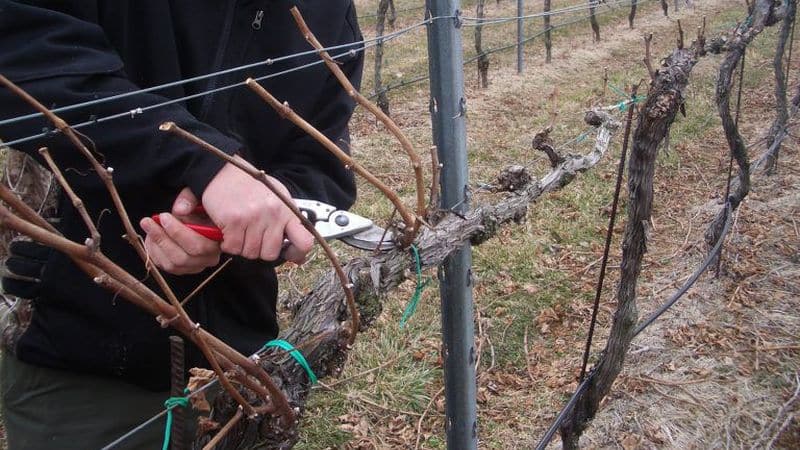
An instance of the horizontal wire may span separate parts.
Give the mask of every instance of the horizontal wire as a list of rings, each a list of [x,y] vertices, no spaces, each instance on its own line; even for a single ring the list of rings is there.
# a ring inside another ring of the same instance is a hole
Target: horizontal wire
[[[170,88],[250,69],[269,65],[318,53],[319,51],[314,49],[234,67],[211,73],[133,91],[53,109],[52,112],[56,114],[123,99],[133,96]],[[483,19],[470,17],[442,16],[432,17],[391,33],[382,36],[324,48],[325,51],[333,51],[344,48],[354,48],[361,50],[373,47],[374,43],[391,41],[418,28],[437,20],[458,18],[467,21],[479,21],[480,23],[463,25],[468,26],[488,25],[495,23],[503,23],[514,20],[541,17],[591,9],[585,5],[574,5],[574,6],[551,11],[547,13],[539,13],[531,15],[493,19]],[[147,107],[133,109],[101,120],[86,121],[77,126],[85,126],[91,123],[99,123],[105,120],[111,120],[130,115],[134,116],[138,113],[196,98],[240,86],[244,82],[212,89]],[[43,116],[41,112],[37,112],[0,121],[0,126],[8,125]],[[37,135],[8,142],[6,146],[27,142],[46,136],[49,133],[42,133]],[[489,54],[517,46],[515,44],[483,52]],[[618,0],[613,5],[625,3],[630,4],[631,0]],[[292,72],[288,70],[270,75],[277,76]],[[311,64],[297,67],[298,71],[316,64]],[[597,14],[612,11],[612,5],[606,4],[609,8]],[[526,42],[543,33],[538,33],[522,42]],[[410,83],[422,81],[424,77]],[[478,58],[472,58],[467,61],[471,62]],[[558,25],[550,28],[555,30]],[[257,80],[267,79],[262,77]],[[642,0],[645,2],[654,0]]]
[[[118,438],[114,441],[102,448],[102,450],[111,450],[119,445],[162,417],[168,412],[169,408],[165,408]],[[214,378],[207,382],[206,384],[184,396],[185,398],[190,399],[197,395],[202,393],[219,383],[219,379],[214,374]],[[270,350],[266,347],[263,347],[250,356],[251,359],[258,357],[261,358]]]
[[[425,8],[424,4],[423,6],[412,7],[403,9],[395,9],[395,14],[399,14],[423,9]],[[374,18],[378,16],[378,14],[369,14],[365,15],[359,15],[358,18],[359,20],[367,18]],[[386,15],[388,16],[388,9]]]
[[[370,99],[375,99],[380,93],[389,92],[404,87],[429,80],[429,74],[422,74],[413,78],[401,81],[397,83],[387,85],[379,91],[371,93],[368,97]],[[516,47],[518,43],[514,43],[505,46],[488,49],[480,54],[472,56],[464,61],[463,64],[466,65],[475,61],[483,55],[488,55]],[[582,17],[554,25],[549,28],[550,31],[558,29],[578,23],[589,19],[589,17]],[[525,38],[521,43],[525,44],[546,33],[546,29]],[[595,15],[602,15],[616,11],[610,8],[599,12]],[[655,0],[640,0],[639,5],[648,2]]]
[[[228,85],[209,90],[143,107],[139,107],[123,112],[99,118],[95,118],[70,126],[74,129],[83,128],[87,126],[125,117],[133,118],[146,112],[163,107],[211,94],[246,85],[245,80]],[[456,16],[437,16],[426,20],[389,35],[364,41],[369,43],[331,57],[334,59],[338,59],[355,51],[360,51],[376,46],[378,42],[391,40],[422,26],[439,19],[454,19]],[[260,81],[281,76],[325,63],[322,59],[317,61],[260,77],[254,78],[255,81]],[[59,130],[48,130],[44,132],[11,141],[1,143],[0,148],[10,147],[19,144],[28,142],[59,133]],[[359,43],[355,42],[345,45],[351,47]],[[312,53],[319,53],[315,49]],[[64,111],[60,109],[52,112]],[[41,114],[37,113],[34,117]]]
[[[228,90],[245,85],[246,81],[242,81],[210,90],[166,101],[143,107],[138,107],[131,110],[78,123],[70,126],[74,129],[79,129],[90,125],[103,123],[109,121],[125,117],[133,118],[146,112],[207,95]],[[11,147],[15,145],[28,142],[52,135],[59,134],[61,130],[53,129],[41,133],[7,142],[0,143],[0,148]],[[253,79],[259,81],[284,75],[318,65],[323,64],[324,60],[320,60],[304,65],[278,72]],[[345,52],[331,57],[335,59],[341,58],[351,52]],[[358,48],[359,51],[368,48],[366,47]]]
[[[655,311],[648,316],[648,318],[639,323],[634,331],[634,339],[674,305],[696,282],[699,278],[708,268],[721,251],[725,238],[730,231],[733,220],[733,212],[730,201],[725,202],[726,219],[723,228],[715,245],[707,255],[705,259],[695,270],[687,281],[677,290]],[[596,373],[593,370],[577,388],[575,392],[551,425],[537,446],[536,450],[543,450],[549,443],[557,430],[576,403],[578,398],[588,386]],[[773,151],[788,136],[788,132],[785,128],[758,161]],[[800,111],[794,106],[789,121]]]
[[[460,17],[463,20],[477,23],[465,24],[465,26],[471,26],[499,24],[522,20],[526,20],[559,15],[566,14],[594,9],[603,9],[602,6],[607,6],[609,10],[613,10],[615,6],[630,5],[632,0],[615,0],[611,2],[598,5],[582,4],[574,5],[559,9],[551,10],[551,11],[519,16],[490,18],[464,17]],[[645,0],[639,3],[642,3],[650,0]]]
[[[171,82],[98,99],[57,108],[51,111],[56,114],[114,101],[133,96],[170,88],[250,69],[273,64],[314,54],[318,54],[321,50],[310,50],[234,67],[186,79]],[[373,43],[380,41],[390,41],[438,19],[445,18],[453,18],[453,16],[441,16],[427,19],[383,36],[324,48],[323,51],[331,51],[358,46],[362,48],[367,48]],[[7,125],[34,118],[41,117],[42,113],[37,112],[0,121],[0,126]],[[199,93],[203,95],[211,94],[218,91],[213,89]],[[197,97],[193,97],[183,97],[184,100]]]
[[[294,54],[228,69],[196,77],[190,78],[96,100],[53,109],[54,113],[64,112],[145,93],[177,86],[235,72],[317,53],[317,49]],[[454,19],[458,16],[437,16],[425,20],[387,35],[341,45],[324,48],[325,52],[350,47],[350,51],[333,56],[334,60],[356,51],[365,50],[375,46],[379,42],[390,41],[415,29],[441,19]],[[127,116],[134,117],[147,111],[245,85],[245,81],[233,84],[114,115],[73,125],[74,129]],[[169,410],[165,408],[102,449],[107,450],[114,448],[165,415]],[[567,12],[567,8],[553,11],[549,14],[539,14],[499,19],[495,22],[488,22],[483,19],[464,17],[459,19],[482,21],[480,25],[561,14],[588,9],[575,7]],[[561,412],[559,424],[553,424],[556,428],[571,409],[579,396],[587,386],[592,377],[590,373]],[[315,62],[256,78],[255,81],[262,81],[321,64],[325,61],[320,60]],[[40,138],[58,132],[52,131],[9,142],[0,142],[0,148],[2,148]],[[0,121],[0,126],[14,123],[44,115],[38,113]],[[190,398],[203,392],[219,382],[216,378],[185,397]],[[405,83],[384,89],[386,91],[425,80],[429,76],[421,76]],[[587,17],[553,26],[551,30],[573,24],[587,19]],[[490,50],[481,54],[489,54],[516,46],[517,44]],[[544,33],[543,32],[527,38],[522,44]],[[620,0],[614,4],[629,3],[632,0]],[[612,11],[610,4],[609,9],[597,14]],[[475,60],[470,58],[464,65]],[[559,147],[569,144],[574,138]],[[641,3],[654,0],[642,0]],[[400,11],[409,11],[420,7]]]

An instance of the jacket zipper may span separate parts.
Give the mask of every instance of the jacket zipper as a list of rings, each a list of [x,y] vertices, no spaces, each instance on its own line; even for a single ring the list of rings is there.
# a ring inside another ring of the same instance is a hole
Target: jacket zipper
[[[226,12],[224,24],[221,36],[220,44],[217,50],[212,68],[212,72],[219,71],[223,63],[231,33],[236,8],[238,1],[229,1]],[[205,121],[211,109],[215,94],[212,93],[205,96],[200,110],[199,119]],[[216,88],[218,84],[220,76],[211,77],[206,90],[212,90]]]
[[[252,28],[255,30],[260,30],[262,26],[262,22],[264,15],[264,11],[262,10],[258,10],[251,24]]]

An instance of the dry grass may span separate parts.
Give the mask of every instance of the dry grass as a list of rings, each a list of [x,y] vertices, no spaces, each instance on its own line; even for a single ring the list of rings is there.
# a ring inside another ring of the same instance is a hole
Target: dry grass
[[[798,360],[798,237],[793,230],[797,219],[796,144],[790,141],[780,175],[764,182],[744,205],[726,252],[726,274],[719,280],[705,278],[682,303],[636,341],[630,361],[616,389],[585,437],[585,446],[606,448],[699,448],[764,446],[798,408],[795,402],[775,425],[772,420],[794,391]],[[574,387],[606,223],[605,207],[610,203],[614,165],[613,157],[564,191],[545,198],[533,208],[525,224],[505,229],[497,239],[474,249],[476,328],[481,359],[478,380],[481,448],[531,448]],[[531,152],[529,141],[548,119],[548,95],[558,86],[558,119],[554,134],[557,142],[569,141],[583,131],[581,111],[593,104],[612,104],[620,99],[612,91],[602,92],[602,69],[607,66],[612,84],[623,87],[644,77],[642,33],[654,32],[653,55],[657,59],[675,46],[675,17],[664,19],[656,2],[640,6],[636,30],[628,30],[625,10],[602,16],[602,43],[593,44],[587,22],[566,29],[554,38],[554,63],[544,66],[541,40],[526,47],[527,72],[516,75],[513,51],[491,55],[490,89],[480,90],[473,66],[466,67],[469,157],[472,183],[489,182],[506,164],[523,163],[539,174],[548,170],[544,156]],[[388,298],[378,325],[360,337],[343,377],[350,380],[314,397],[299,448],[415,448],[444,448],[437,292],[431,287],[409,329],[399,330],[397,323],[414,286],[409,283]],[[642,312],[650,311],[684,280],[703,256],[702,231],[718,207],[724,184],[725,146],[712,100],[718,57],[708,57],[697,66],[687,92],[687,114],[673,129],[671,152],[660,157],[656,183],[655,232],[639,291]],[[354,153],[412,201],[411,175],[397,146],[373,120],[358,112],[354,125]],[[770,61],[776,33],[764,34],[749,54],[743,132],[750,142],[760,137],[772,116]],[[423,152],[430,144],[427,83],[390,92],[393,116]],[[385,77],[409,78],[425,71],[423,31],[389,44]],[[743,17],[743,7],[727,0],[711,0],[679,13],[685,30],[693,30],[705,14],[711,34]],[[607,292],[603,300],[595,352],[603,345],[610,319],[618,256],[612,256]],[[363,190],[356,210],[372,217],[387,218],[390,206],[367,188]],[[514,2],[487,2],[487,16],[513,16]],[[796,422],[791,421],[776,444],[790,449],[797,440]],[[510,42],[514,23],[492,32],[490,42]],[[472,54],[472,28],[464,32],[465,54]],[[492,197],[476,190],[474,202],[492,201]],[[585,144],[565,146],[561,151],[584,152]],[[366,91],[370,90],[371,66],[367,64]]]
[[[800,368],[800,158],[794,138],[785,145],[779,176],[757,179],[754,191],[742,206],[725,252],[724,275],[719,279],[705,276],[683,301],[635,341],[625,371],[581,443],[590,448],[764,448],[771,440],[778,449],[800,447],[796,374]],[[497,238],[474,249],[476,329],[479,359],[478,386],[480,448],[496,449],[532,448],[575,386],[613,186],[614,154],[601,166],[533,206],[526,223],[504,229]],[[559,115],[553,135],[557,143],[570,141],[583,131],[582,112],[592,104],[613,104],[621,98],[602,88],[603,67],[608,67],[611,83],[622,88],[644,77],[642,33],[655,33],[652,52],[656,59],[674,47],[676,17],[691,31],[707,15],[711,34],[744,17],[742,3],[728,0],[695,0],[696,7],[665,19],[655,1],[640,6],[636,30],[628,30],[626,9],[601,16],[603,42],[593,45],[588,22],[560,29],[554,38],[554,63],[545,66],[541,40],[526,46],[527,69],[521,76],[515,73],[513,50],[491,55],[490,89],[480,90],[474,66],[466,67],[470,171],[474,186],[489,181],[507,164],[522,163],[539,175],[547,170],[546,158],[530,149],[530,140],[549,118],[547,97],[557,86]],[[410,324],[402,330],[397,325],[414,287],[411,281],[388,296],[375,326],[359,336],[343,375],[314,392],[302,428],[301,449],[444,448],[438,295],[435,279]],[[725,180],[726,149],[712,101],[718,57],[708,57],[697,66],[687,92],[687,115],[673,127],[671,152],[661,155],[657,169],[654,231],[639,292],[642,315],[650,311],[686,278],[703,256],[702,231],[718,208]],[[412,203],[412,173],[398,145],[374,119],[358,111],[353,124],[353,154]],[[762,35],[749,53],[742,127],[748,142],[757,141],[772,119],[770,60],[776,32]],[[424,155],[431,144],[427,82],[390,92],[392,115]],[[388,45],[384,79],[390,83],[426,72],[424,27]],[[304,267],[282,267],[283,296],[306,291],[326,261],[318,254]],[[611,318],[619,242],[614,245],[594,350],[600,351]],[[356,211],[383,222],[391,215],[390,203],[363,185]],[[485,47],[495,47],[512,41],[515,23],[486,29]],[[514,1],[487,2],[487,16],[514,16]],[[398,29],[421,20],[422,10],[399,15]],[[361,15],[374,13],[375,0],[356,0]],[[464,28],[465,55],[473,55],[471,28]],[[560,151],[583,152],[588,142],[565,145]],[[417,6],[422,0],[395,0],[399,9]],[[364,92],[371,90],[371,63],[367,64]],[[362,22],[366,36],[372,36],[373,19]],[[494,200],[476,189],[474,202]],[[577,3],[573,0],[554,0],[554,8]],[[541,27],[541,20],[527,24],[529,34]],[[472,2],[465,2],[464,15],[474,16]],[[352,250],[337,245],[343,256]]]

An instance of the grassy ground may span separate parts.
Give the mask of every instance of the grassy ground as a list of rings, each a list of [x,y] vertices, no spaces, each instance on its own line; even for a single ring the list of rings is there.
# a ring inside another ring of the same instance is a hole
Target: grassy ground
[[[589,446],[634,448],[741,447],[755,442],[792,389],[798,365],[796,304],[799,289],[796,283],[798,240],[796,225],[779,217],[797,217],[796,149],[792,140],[780,176],[744,206],[726,258],[726,275],[719,280],[707,279],[671,317],[634,344],[635,353],[614,394],[585,439]],[[507,228],[495,239],[474,249],[476,331],[480,357],[478,375],[481,448],[531,448],[575,385],[613,187],[614,154],[565,190],[539,201],[524,224]],[[530,138],[548,121],[549,95],[557,88],[558,117],[554,131],[555,142],[568,142],[583,132],[582,112],[593,104],[613,104],[621,99],[610,90],[603,91],[603,70],[608,67],[610,83],[622,89],[644,77],[642,33],[654,32],[654,63],[675,45],[677,17],[686,30],[694,30],[706,15],[710,35],[744,18],[743,7],[734,1],[710,0],[665,19],[656,2],[640,5],[636,30],[627,29],[627,10],[620,9],[601,15],[602,42],[594,45],[587,21],[559,30],[554,37],[554,63],[545,66],[541,40],[526,46],[527,71],[517,76],[513,50],[491,55],[490,88],[479,90],[474,66],[465,67],[468,104],[468,148],[472,183],[490,182],[505,165],[521,162],[539,175],[548,171],[545,157],[530,150]],[[444,448],[438,285],[430,284],[415,317],[404,330],[397,325],[414,288],[411,281],[386,299],[384,311],[375,327],[360,336],[342,378],[318,389],[310,404],[299,448]],[[643,312],[649,311],[682,281],[702,257],[702,230],[718,206],[725,183],[726,149],[713,102],[715,76],[720,58],[708,57],[697,66],[687,92],[687,115],[674,126],[670,151],[659,156],[653,238],[640,291]],[[373,119],[358,112],[354,123],[353,153],[412,202],[411,172],[397,145]],[[758,140],[772,116],[771,58],[777,33],[766,31],[749,52],[742,125],[749,143]],[[421,83],[389,93],[392,115],[423,153],[430,147],[427,84]],[[384,77],[390,84],[426,72],[424,28],[388,44]],[[610,319],[619,250],[615,243],[594,353],[602,346]],[[379,220],[388,220],[389,204],[365,186],[355,210]],[[515,23],[485,28],[484,47],[496,47],[514,40]],[[298,289],[304,290],[320,259],[287,273]],[[487,2],[487,17],[514,16],[515,2]],[[420,10],[399,17],[398,29],[420,20]],[[472,27],[464,29],[465,56],[473,55]],[[759,311],[787,311],[758,320],[750,302],[760,304]],[[361,15],[373,13],[375,0],[358,1]],[[563,147],[561,151],[584,152],[588,141]],[[781,243],[770,240],[773,225],[782,227]],[[371,90],[371,63],[367,64],[364,92]],[[492,197],[475,190],[474,202],[492,201]],[[363,21],[364,35],[371,36],[373,21]],[[528,24],[529,34],[542,27],[539,19]],[[411,1],[397,1],[398,10],[418,4]],[[787,256],[775,255],[773,245],[781,244]],[[796,424],[783,435],[797,438]],[[464,16],[475,16],[471,6],[464,6]],[[554,9],[575,2],[554,1]],[[795,441],[778,442],[789,449]]]
[[[800,361],[798,305],[800,270],[800,174],[796,141],[788,140],[778,177],[757,179],[753,194],[742,206],[727,248],[721,279],[706,278],[659,323],[634,342],[628,365],[582,443],[591,448],[723,448],[764,447],[784,423],[771,423],[793,392]],[[474,249],[476,343],[478,348],[479,447],[490,449],[531,448],[575,387],[611,199],[615,164],[621,141],[618,137],[606,161],[561,192],[546,196],[533,207],[525,223],[505,228],[498,237]],[[542,41],[537,39],[525,46],[526,71],[517,76],[513,49],[491,55],[490,88],[480,90],[474,65],[465,68],[468,105],[468,149],[475,204],[496,200],[476,187],[491,180],[508,164],[524,164],[538,176],[548,172],[546,157],[530,149],[530,138],[547,123],[555,89],[559,114],[552,134],[556,142],[568,143],[583,132],[582,115],[589,106],[615,104],[621,97],[602,86],[605,67],[611,84],[621,89],[644,78],[642,33],[653,32],[654,64],[674,47],[677,17],[688,34],[707,16],[710,36],[744,18],[743,4],[726,0],[695,0],[696,7],[664,18],[656,1],[641,4],[635,30],[627,29],[627,9],[599,8],[603,42],[593,44],[588,21],[558,29],[554,34],[553,63],[546,66]],[[384,311],[372,328],[359,336],[343,375],[316,388],[302,426],[300,449],[445,448],[438,288],[434,273],[424,274],[431,279],[415,316],[402,330],[398,322],[415,288],[412,279],[385,299]],[[714,106],[714,86],[719,57],[708,57],[699,63],[687,90],[687,113],[673,127],[670,151],[659,155],[652,239],[639,292],[642,315],[650,311],[686,278],[703,256],[702,231],[719,206],[725,182],[726,147]],[[375,120],[359,110],[353,124],[353,154],[412,203],[412,173],[397,144]],[[750,144],[759,140],[773,116],[771,58],[777,33],[770,29],[749,49],[741,130]],[[424,155],[431,144],[427,82],[390,92],[392,115]],[[424,26],[387,45],[384,80],[391,84],[426,73]],[[595,355],[604,343],[614,306],[613,295],[619,261],[619,242],[614,243],[594,348]],[[282,268],[284,295],[306,291],[326,260],[317,253],[306,266]],[[390,203],[364,185],[355,211],[381,221],[389,221]],[[485,27],[484,48],[497,48],[515,40],[515,22]],[[800,429],[795,418],[774,442],[779,449],[800,447]],[[487,17],[515,16],[515,1],[486,2]],[[420,22],[421,9],[399,14],[397,29]],[[475,54],[471,27],[463,27],[465,59]],[[361,15],[374,14],[376,0],[356,0]],[[560,146],[562,152],[586,152],[591,141]],[[367,37],[374,35],[374,18],[365,18],[361,23]],[[422,0],[395,0],[398,10],[418,6]],[[368,61],[363,91],[372,91],[372,65]],[[541,28],[541,19],[526,22],[527,35]],[[474,16],[474,1],[464,1],[463,16]],[[579,3],[574,0],[553,0],[553,9]],[[536,12],[541,2],[528,2],[526,13]],[[554,25],[573,19],[574,15],[552,20]],[[797,404],[785,409],[797,417]],[[344,256],[351,250],[337,247]]]

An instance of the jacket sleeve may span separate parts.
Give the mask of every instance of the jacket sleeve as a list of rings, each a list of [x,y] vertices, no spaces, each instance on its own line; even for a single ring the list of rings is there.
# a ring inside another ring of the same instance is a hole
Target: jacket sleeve
[[[269,166],[269,173],[285,184],[295,197],[316,199],[344,209],[350,207],[356,200],[356,188],[352,171],[344,166],[339,160],[303,131],[297,129],[285,144],[285,150]],[[306,119],[333,142],[346,152],[350,154],[350,140],[348,124],[356,104],[331,73],[326,79],[322,91]],[[336,50],[333,55],[344,53],[345,57],[339,60],[341,68],[356,89],[360,88],[364,59],[364,52],[357,44],[350,53],[347,49]],[[334,43],[324,43],[328,45],[342,45],[362,40],[353,3],[350,3],[339,39]]]
[[[5,0],[0,0],[0,72],[50,109],[118,95],[140,89],[125,76],[122,61],[112,48],[99,25],[63,13]],[[235,140],[200,122],[178,103],[155,107],[170,100],[150,92],[80,108],[59,115],[70,124],[89,122],[127,111],[125,117],[90,124],[78,130],[91,140],[106,166],[115,167],[114,178],[119,189],[135,192],[155,186],[161,189],[176,190],[188,185],[199,196],[225,162],[193,145],[157,129],[162,122],[171,121],[229,153],[237,152],[241,145]],[[84,175],[89,165],[61,133],[50,133],[47,137],[14,145],[18,149],[39,159],[38,149],[46,145],[61,168],[67,172],[69,180],[79,192],[101,188],[96,177]],[[0,139],[8,142],[52,130],[52,124],[41,117],[0,126]],[[6,89],[0,88],[0,121],[36,112],[31,107]]]

